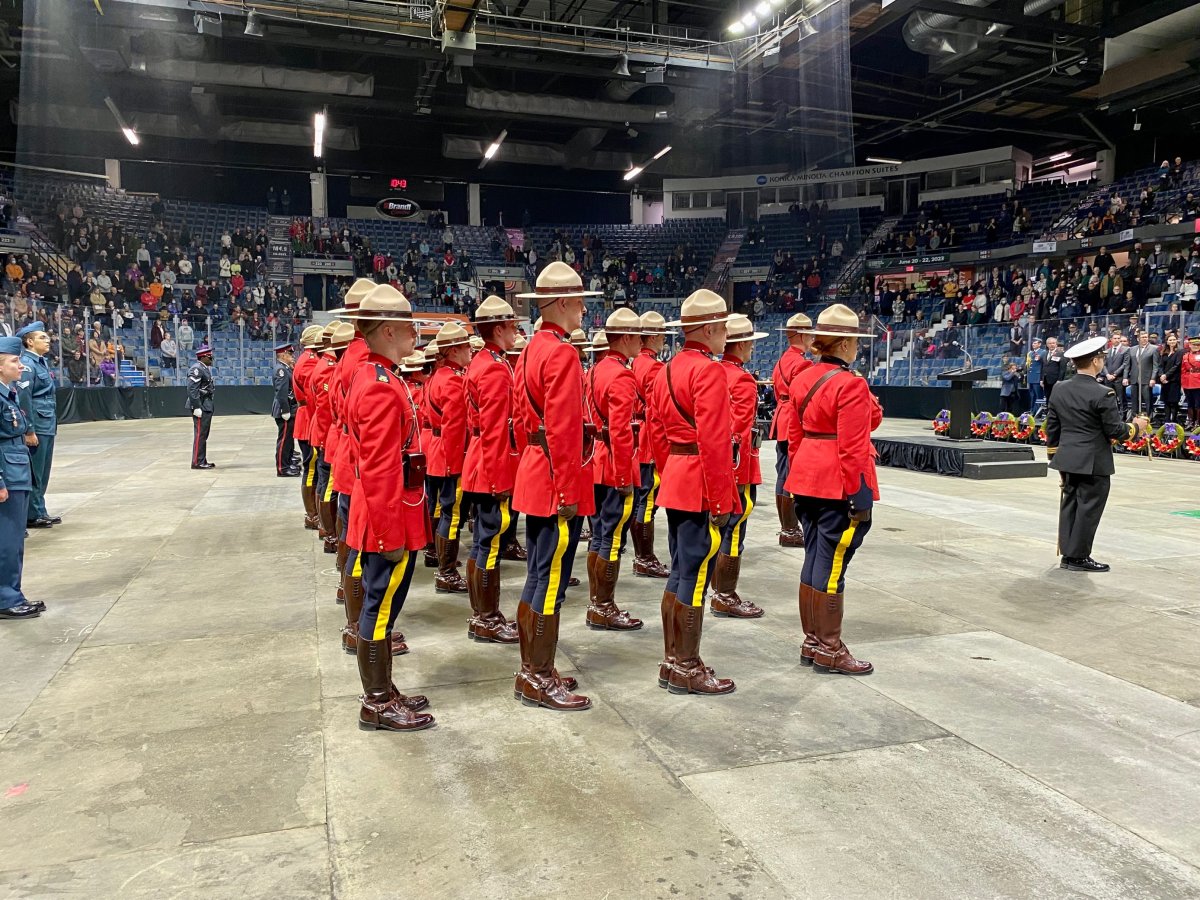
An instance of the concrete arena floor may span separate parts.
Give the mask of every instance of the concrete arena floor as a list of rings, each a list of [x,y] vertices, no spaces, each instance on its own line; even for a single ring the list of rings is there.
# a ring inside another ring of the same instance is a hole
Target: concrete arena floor
[[[0,625],[0,897],[542,898],[1004,897],[1193,898],[1200,894],[1200,597],[1195,590],[1200,521],[1169,514],[1200,507],[1196,464],[1122,458],[1096,554],[1115,570],[1096,577],[1059,571],[1053,551],[1057,484],[1051,479],[987,484],[883,469],[883,501],[848,581],[846,639],[878,671],[865,679],[820,676],[798,666],[800,634],[795,595],[801,552],[779,549],[769,483],[752,521],[742,589],[769,610],[761,622],[707,619],[704,658],[740,686],[731,698],[677,698],[657,689],[659,582],[632,578],[627,560],[617,596],[649,625],[637,634],[594,633],[583,626],[584,594],[571,590],[558,659],[595,701],[594,711],[573,715],[523,708],[510,695],[517,650],[466,641],[467,598],[433,594],[430,570],[420,568],[400,623],[413,649],[395,664],[400,688],[430,695],[439,727],[416,735],[369,734],[356,728],[356,666],[339,648],[332,561],[302,527],[297,482],[273,477],[273,423],[266,418],[217,417],[211,435],[212,472],[189,470],[190,422],[179,419],[65,426],[60,433],[50,507],[65,523],[28,539],[26,589],[51,607],[40,620]],[[513,613],[523,568],[505,563],[505,611]],[[889,422],[886,431],[919,430],[920,423]]]

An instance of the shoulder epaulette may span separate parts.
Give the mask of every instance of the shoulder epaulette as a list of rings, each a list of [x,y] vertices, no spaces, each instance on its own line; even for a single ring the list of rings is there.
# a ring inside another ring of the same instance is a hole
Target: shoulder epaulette
[[[378,382],[386,383],[390,381],[389,374],[389,370],[385,367],[377,363],[375,364],[376,378]]]

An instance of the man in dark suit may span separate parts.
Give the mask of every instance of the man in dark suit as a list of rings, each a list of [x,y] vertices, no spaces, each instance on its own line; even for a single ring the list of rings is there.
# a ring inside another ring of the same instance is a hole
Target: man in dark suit
[[[1129,370],[1129,349],[1128,344],[1123,342],[1120,335],[1114,335],[1108,344],[1105,354],[1105,363],[1098,378],[1100,383],[1114,390],[1119,410],[1125,410],[1125,393],[1124,386]]]
[[[1111,445],[1118,440],[1132,439],[1149,429],[1149,420],[1143,415],[1136,416],[1131,424],[1124,424],[1113,389],[1096,380],[1105,366],[1105,340],[1099,337],[1078,344],[1067,352],[1077,371],[1076,376],[1059,384],[1049,402],[1045,426],[1050,467],[1060,472],[1062,487],[1059,524],[1060,567],[1072,571],[1106,572],[1110,567],[1091,558],[1092,544],[1108,498],[1111,476],[1115,470]]]
[[[1135,413],[1149,416],[1153,401],[1151,388],[1158,378],[1161,367],[1161,359],[1158,348],[1149,343],[1149,333],[1143,330],[1137,335],[1137,346],[1130,348],[1128,360],[1129,367],[1123,383],[1132,388],[1130,402]]]

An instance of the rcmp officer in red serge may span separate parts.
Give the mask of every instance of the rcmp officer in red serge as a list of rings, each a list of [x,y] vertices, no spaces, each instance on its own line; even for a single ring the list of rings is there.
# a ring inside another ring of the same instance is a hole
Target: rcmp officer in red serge
[[[661,430],[648,421],[650,393],[656,377],[664,364],[660,358],[668,331],[663,315],[649,310],[640,317],[642,347],[631,363],[637,389],[643,425],[639,433],[637,453],[639,468],[639,483],[636,488],[632,522],[630,529],[635,558],[633,566],[634,574],[643,577],[668,578],[669,571],[656,556],[654,549],[655,539],[654,522],[657,492],[661,480],[654,461],[656,456],[655,441],[661,441]],[[658,455],[665,455],[665,450],[660,448]]]
[[[804,537],[800,530],[792,497],[783,488],[789,473],[790,458],[789,436],[793,411],[790,401],[792,381],[813,363],[805,355],[813,340],[808,330],[812,324],[811,319],[803,313],[797,313],[790,317],[782,328],[789,345],[774,367],[772,377],[776,406],[768,436],[776,441],[776,504],[780,523],[779,544],[785,547],[804,547]]]
[[[735,690],[734,681],[717,677],[704,663],[699,653],[705,606],[705,592],[724,529],[731,515],[739,511],[734,471],[730,401],[726,376],[716,357],[725,348],[728,314],[723,298],[703,288],[690,295],[682,304],[680,320],[668,324],[683,327],[684,345],[657,377],[651,396],[651,409],[661,423],[667,448],[666,458],[660,459],[661,485],[658,502],[667,512],[671,568],[661,606],[664,631],[665,658],[659,669],[659,684],[674,693],[727,694]]]
[[[422,711],[428,704],[426,697],[401,695],[393,682],[390,635],[407,595],[417,555],[429,540],[429,525],[424,506],[425,463],[416,409],[408,389],[397,372],[400,362],[414,350],[417,333],[408,301],[396,290],[381,291],[366,297],[353,317],[370,350],[366,358],[352,374],[344,410],[356,471],[347,537],[362,579],[363,595],[356,650],[363,693],[359,718],[360,728],[396,731],[420,730],[435,724],[432,716]]]
[[[865,380],[850,368],[857,355],[858,339],[872,336],[861,331],[856,313],[839,303],[822,311],[813,330],[812,348],[819,360],[790,381],[790,422],[791,465],[785,488],[793,497],[803,530],[805,554],[799,591],[799,607],[805,635],[801,663],[814,665],[815,671],[852,675],[869,674],[873,668],[871,663],[855,659],[842,641],[843,597],[846,569],[871,526],[872,505],[879,497],[871,433],[882,421],[882,409]]]
[[[448,322],[440,329],[436,338],[439,364],[426,386],[423,400],[432,433],[429,455],[429,470],[431,482],[438,490],[439,515],[434,536],[438,564],[434,590],[444,593],[467,593],[467,582],[457,570],[460,536],[464,512],[461,480],[467,445],[467,428],[465,376],[471,358],[470,335],[458,322]]]
[[[720,549],[713,563],[711,608],[714,615],[735,618],[760,618],[764,613],[759,606],[739,596],[737,589],[749,516],[756,503],[758,485],[762,482],[759,455],[762,435],[756,424],[757,418],[758,395],[756,379],[744,368],[752,355],[755,342],[768,337],[768,333],[755,331],[749,317],[735,313],[727,325],[727,338],[722,360],[730,397],[732,431],[740,451],[735,476],[741,510],[737,515],[732,515],[722,533]]]
[[[332,475],[330,435],[334,430],[332,401],[338,362],[355,336],[354,327],[346,322],[336,322],[326,326],[326,331],[329,335],[329,345],[314,368],[310,381],[310,392],[314,399],[314,410],[310,432],[310,440],[319,453],[317,490],[319,525],[319,533],[324,542],[325,553],[337,554],[338,540],[336,521],[337,503]]]
[[[569,334],[580,327],[586,308],[585,298],[599,293],[583,289],[581,278],[569,265],[556,261],[547,265],[537,277],[535,292],[517,296],[535,301],[541,313],[541,326],[519,358],[514,373],[514,421],[528,439],[518,464],[512,506],[526,515],[528,572],[517,614],[522,666],[513,691],[525,704],[567,711],[589,709],[592,701],[574,693],[575,679],[561,677],[554,666],[560,619],[559,609],[564,597],[584,517],[594,512],[593,484],[584,459],[590,458],[595,426],[585,420],[583,379],[578,350],[570,344]]]
[[[1091,558],[1092,544],[1109,495],[1111,476],[1115,471],[1111,447],[1117,440],[1134,440],[1149,429],[1149,421],[1145,415],[1137,415],[1130,424],[1123,422],[1114,389],[1097,381],[1105,360],[1105,338],[1098,337],[1083,341],[1066,350],[1065,355],[1074,364],[1077,374],[1069,380],[1059,382],[1048,400],[1045,427],[1050,468],[1060,471],[1062,485],[1059,524],[1060,567],[1071,571],[1106,572],[1110,567]]]
[[[195,351],[196,362],[190,367],[187,378],[187,404],[193,417],[194,431],[193,450],[191,464],[192,469],[215,469],[215,465],[207,460],[206,451],[214,408],[213,398],[215,391],[211,367],[213,360],[213,351],[206,343]]]
[[[275,458],[278,477],[297,477],[301,472],[293,465],[294,443],[294,417],[297,405],[292,386],[292,375],[294,346],[289,343],[275,347],[276,364],[273,374],[274,396],[272,406],[272,413],[277,425],[277,436]]]
[[[643,414],[630,361],[641,349],[641,323],[637,313],[627,308],[619,308],[608,317],[604,331],[608,348],[587,373],[585,390],[588,405],[600,430],[593,461],[595,515],[587,560],[590,588],[590,602],[586,614],[586,624],[593,629],[627,631],[643,628],[643,622],[618,607],[614,598],[622,551],[632,520],[635,501],[634,490],[641,482],[636,450]]]
[[[311,399],[308,394],[308,383],[318,358],[321,345],[323,328],[319,325],[310,325],[302,331],[300,343],[302,350],[292,370],[292,389],[297,405],[293,423],[293,432],[300,446],[302,475],[301,484],[302,501],[305,513],[304,524],[307,529],[317,530],[318,524],[316,493],[316,456],[309,441]]]
[[[476,641],[510,644],[519,642],[516,625],[507,621],[500,609],[500,562],[504,537],[513,518],[511,502],[520,450],[513,422],[513,370],[506,354],[517,343],[517,317],[509,304],[497,296],[488,296],[476,310],[474,326],[485,342],[482,350],[473,358],[467,372],[465,385],[469,439],[462,479],[463,500],[476,509],[474,544],[465,570],[473,614],[468,623],[468,636]]]

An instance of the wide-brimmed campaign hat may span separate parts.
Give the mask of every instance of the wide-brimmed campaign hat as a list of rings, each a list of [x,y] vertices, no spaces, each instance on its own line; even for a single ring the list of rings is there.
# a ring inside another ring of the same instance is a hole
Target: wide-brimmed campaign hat
[[[432,362],[437,358],[438,350],[438,345],[436,340],[431,340],[422,348],[422,352],[427,362]]]
[[[537,299],[539,309],[550,301],[570,297],[579,297],[600,296],[602,292],[584,290],[581,276],[570,266],[558,260],[548,264],[537,277],[534,291],[515,295],[519,299]]]
[[[528,345],[528,341],[522,333],[517,333],[513,347],[506,351],[509,355],[519,355],[524,349]]]
[[[590,345],[584,348],[586,352],[599,353],[606,352],[609,348],[607,334],[605,330],[599,330],[592,335]]]
[[[341,314],[341,318],[354,322],[375,320],[380,321],[413,321],[411,305],[404,295],[389,284],[376,285],[361,301],[355,309],[350,309]]]
[[[769,337],[768,333],[755,331],[752,322],[747,316],[740,314],[734,314],[729,320],[727,327],[727,335],[726,342],[757,341]]]
[[[381,285],[368,278],[358,278],[348,290],[344,298],[344,306],[332,311],[332,315],[341,316],[358,309],[362,301],[375,289]]]
[[[306,327],[301,334],[300,343],[301,347],[308,348],[319,346],[322,342],[323,326],[314,324]]]
[[[640,317],[631,309],[623,307],[615,310],[608,316],[605,326],[605,333],[620,334],[632,334],[641,335],[643,331]]]
[[[581,328],[577,328],[570,333],[569,337],[569,341],[571,345],[577,348],[586,350],[590,345],[588,337],[585,331]]]
[[[858,315],[844,303],[837,303],[826,307],[817,318],[817,324],[808,334],[821,334],[827,337],[845,337],[868,338],[875,337],[871,332],[862,330],[862,325],[858,320]]]
[[[516,321],[517,317],[511,305],[501,298],[495,295],[489,295],[478,307],[473,321],[477,324],[495,323],[512,321]]]
[[[649,335],[668,334],[670,330],[664,317],[656,311],[650,310],[640,316],[640,322],[643,335]]]
[[[690,328],[727,322],[730,316],[724,300],[721,296],[709,290],[703,288],[694,292],[682,302],[680,319],[666,323],[668,327],[677,327]]]
[[[401,362],[401,371],[404,373],[415,373],[423,370],[427,362],[423,352],[417,351],[404,358]]]
[[[483,349],[485,345],[484,339],[476,335],[471,335],[469,339],[469,343],[473,351],[478,351]]]
[[[346,348],[353,340],[355,336],[355,331],[354,326],[347,322],[339,322],[334,325],[333,331],[330,337],[330,350],[338,350]]]
[[[438,332],[435,339],[439,351],[448,349],[454,346],[467,345],[470,341],[470,335],[462,325],[455,321],[451,321],[444,324]]]
[[[813,325],[811,318],[804,313],[800,312],[792,315],[777,331],[809,333]]]

